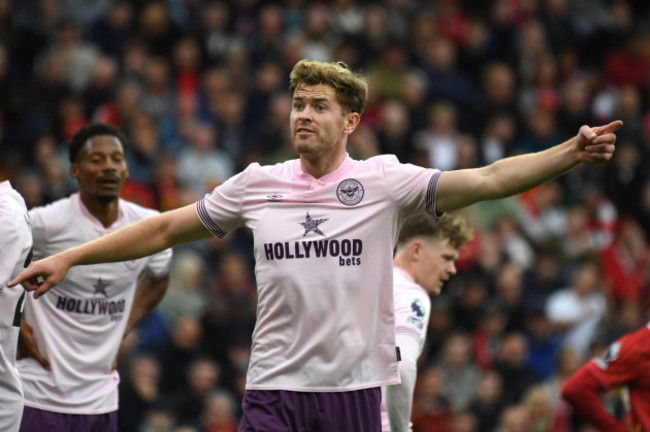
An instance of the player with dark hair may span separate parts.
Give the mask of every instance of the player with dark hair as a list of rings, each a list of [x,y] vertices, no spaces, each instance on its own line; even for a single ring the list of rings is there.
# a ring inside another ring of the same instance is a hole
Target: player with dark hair
[[[47,296],[37,302],[28,295],[21,330],[20,344],[27,357],[19,360],[18,364],[24,389],[25,405],[21,431],[117,431],[118,388],[119,376],[113,368],[113,363],[124,335],[162,299],[167,287],[171,250],[166,249],[142,259],[131,259],[120,262],[82,267],[70,272]],[[69,248],[106,235],[130,224],[159,213],[120,199],[119,195],[128,173],[124,155],[125,138],[117,128],[103,124],[93,124],[82,128],[74,135],[69,145],[70,175],[78,182],[79,192],[46,206],[30,210],[34,240],[34,258],[45,258]]]
[[[608,161],[614,152],[615,132],[623,123],[618,121],[602,127],[582,127],[576,137],[542,152],[514,157],[480,168],[444,172],[401,163],[393,156],[380,156],[361,161],[351,159],[346,150],[348,138],[359,124],[367,99],[367,82],[342,64],[301,60],[290,73],[292,107],[289,120],[292,142],[300,158],[268,167],[253,163],[196,203],[141,222],[84,245],[32,264],[15,282],[21,282],[38,297],[60,282],[71,266],[137,259],[180,243],[215,236],[220,237],[243,225],[253,230],[258,292],[258,308],[239,430],[308,431],[380,431],[381,387],[399,383],[395,340],[392,289],[392,253],[403,219],[420,211],[433,215],[463,207],[480,200],[503,198],[526,190],[582,164]]]
[[[440,295],[443,283],[456,273],[455,263],[459,255],[459,249],[473,238],[473,234],[461,217],[447,213],[439,218],[424,214],[409,217],[401,228],[393,261],[393,275],[396,343],[400,351],[399,371],[401,383],[385,388],[382,406],[382,432],[402,432],[411,430],[410,419],[417,373],[417,360],[424,346],[431,307],[430,295]]]
[[[7,289],[7,284],[32,262],[32,239],[29,216],[25,202],[18,192],[13,189],[9,181],[1,181],[0,186],[0,242],[1,246],[0,257],[0,430],[10,432],[18,430],[22,416],[23,406],[23,394],[16,362],[16,350],[19,333],[20,321],[26,292],[22,289]]]
[[[604,354],[589,361],[570,378],[563,386],[562,395],[574,409],[578,416],[603,432],[650,431],[650,323],[640,329],[622,337],[610,345]],[[601,402],[600,395],[614,389],[621,389],[629,414],[624,423],[620,422],[606,411]]]

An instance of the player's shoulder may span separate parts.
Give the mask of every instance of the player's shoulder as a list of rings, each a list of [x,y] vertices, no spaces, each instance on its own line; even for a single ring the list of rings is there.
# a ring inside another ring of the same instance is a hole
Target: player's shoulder
[[[26,206],[24,201],[21,195],[16,191],[9,187],[7,187],[0,191],[0,214],[8,216],[16,212],[22,212],[26,211]]]
[[[619,362],[627,364],[634,361],[644,359],[650,359],[650,329],[647,325],[631,333],[626,334],[610,344],[604,352],[600,356],[595,358],[594,362],[596,366],[603,370],[607,370],[610,363]]]
[[[619,341],[626,349],[631,350],[635,350],[640,354],[646,357],[650,357],[650,324],[647,324],[635,331],[620,338]]]
[[[63,226],[67,224],[70,217],[75,214],[73,200],[74,195],[68,197],[62,198],[46,205],[35,207],[29,210],[30,217],[32,221],[32,225],[39,224],[40,221],[47,221],[48,226],[55,225],[58,220]]]
[[[285,161],[272,164],[265,165],[261,165],[258,163],[253,163],[249,164],[246,170],[248,170],[248,174],[252,176],[258,174],[264,174],[283,177],[288,176],[292,174],[296,167],[297,159],[290,159]]]
[[[364,160],[356,161],[359,164],[377,167],[380,166],[385,166],[400,165],[401,163],[395,155],[391,154],[380,154],[382,155],[377,155]]]
[[[135,220],[142,219],[160,214],[160,211],[142,206],[142,205],[126,200],[120,199],[120,205],[124,208],[128,215],[130,220]]]
[[[393,277],[393,283],[394,287],[393,291],[394,295],[394,301],[396,305],[402,303],[410,305],[415,304],[425,312],[431,309],[431,301],[429,295],[422,287],[415,282],[402,270],[398,268],[394,268]]]
[[[289,161],[270,165],[262,165],[257,162],[253,162],[247,165],[244,169],[227,180],[228,183],[247,183],[251,181],[255,181],[257,179],[265,178],[269,175],[277,175],[283,171],[287,165]]]

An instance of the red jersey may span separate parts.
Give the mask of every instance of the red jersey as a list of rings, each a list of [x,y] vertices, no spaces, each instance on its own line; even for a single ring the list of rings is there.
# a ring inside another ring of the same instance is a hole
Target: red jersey
[[[565,383],[562,392],[563,397],[573,406],[578,415],[602,431],[619,431],[623,432],[628,430],[619,422],[608,414],[601,405],[598,394],[618,387],[625,386],[629,393],[629,425],[633,431],[650,432],[650,329],[648,324],[642,328],[619,339],[611,345],[603,355],[592,360],[585,365]]]

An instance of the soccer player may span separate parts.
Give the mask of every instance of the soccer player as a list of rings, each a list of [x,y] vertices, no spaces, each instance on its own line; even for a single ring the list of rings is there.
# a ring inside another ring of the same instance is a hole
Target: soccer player
[[[291,114],[289,119],[292,142],[300,158],[268,167],[253,163],[195,203],[148,219],[84,245],[73,248],[33,264],[15,280],[39,297],[60,281],[71,266],[137,259],[183,242],[224,235],[237,227],[246,226],[253,230],[258,294],[258,308],[239,430],[380,431],[381,386],[399,383],[394,327],[392,289],[392,253],[402,220],[414,212],[440,213],[463,207],[480,200],[501,198],[524,191],[584,163],[608,161],[614,152],[615,132],[622,124],[620,120],[599,128],[582,127],[575,137],[543,152],[504,159],[486,167],[444,172],[399,163],[395,156],[379,156],[363,161],[352,160],[345,150],[348,138],[358,125],[367,99],[367,81],[342,64],[302,60],[295,65],[290,75]]]
[[[455,263],[459,255],[459,249],[473,238],[473,234],[461,217],[450,214],[446,214],[439,218],[426,214],[409,217],[401,228],[393,261],[393,276],[396,344],[400,351],[399,372],[401,383],[384,388],[382,407],[382,432],[403,432],[412,430],[410,420],[414,391],[417,375],[417,361],[424,345],[431,307],[430,295],[438,295],[441,291],[443,283],[456,273]]]
[[[565,383],[562,389],[562,395],[574,409],[577,415],[601,431],[614,432],[639,431],[650,431],[650,323],[640,329],[622,337],[609,346],[604,354],[588,362]],[[629,414],[624,423],[618,421],[604,409],[599,396],[603,393],[620,387],[627,396],[624,400],[628,404]]]
[[[124,335],[161,300],[167,287],[171,250],[163,248],[160,252],[141,259],[126,259],[119,262],[74,268],[48,295],[37,301],[27,295],[21,339],[30,356],[18,361],[24,391],[25,403],[21,431],[86,431],[117,432],[118,389],[119,375],[113,368],[113,363]],[[130,224],[159,213],[118,198],[128,173],[123,150],[126,142],[119,130],[109,125],[95,124],[80,129],[73,137],[69,146],[70,174],[79,184],[79,192],[46,206],[30,210],[34,242],[34,257],[44,258],[69,248],[106,235]]]
[[[16,350],[19,333],[19,329],[25,294],[24,289],[7,289],[7,284],[23,270],[30,263],[32,256],[32,237],[29,216],[24,200],[12,187],[9,181],[2,181],[0,185],[0,240],[1,244],[0,259],[0,431],[18,431],[23,411],[23,394],[16,362]]]

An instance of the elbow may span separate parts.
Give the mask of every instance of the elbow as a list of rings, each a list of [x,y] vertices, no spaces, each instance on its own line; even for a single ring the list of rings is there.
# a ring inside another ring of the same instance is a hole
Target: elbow
[[[561,390],[561,396],[572,405],[575,405],[576,401],[580,398],[580,396],[585,394],[585,389],[581,389],[575,383],[575,381],[570,379],[570,380],[566,382],[563,386]]]

